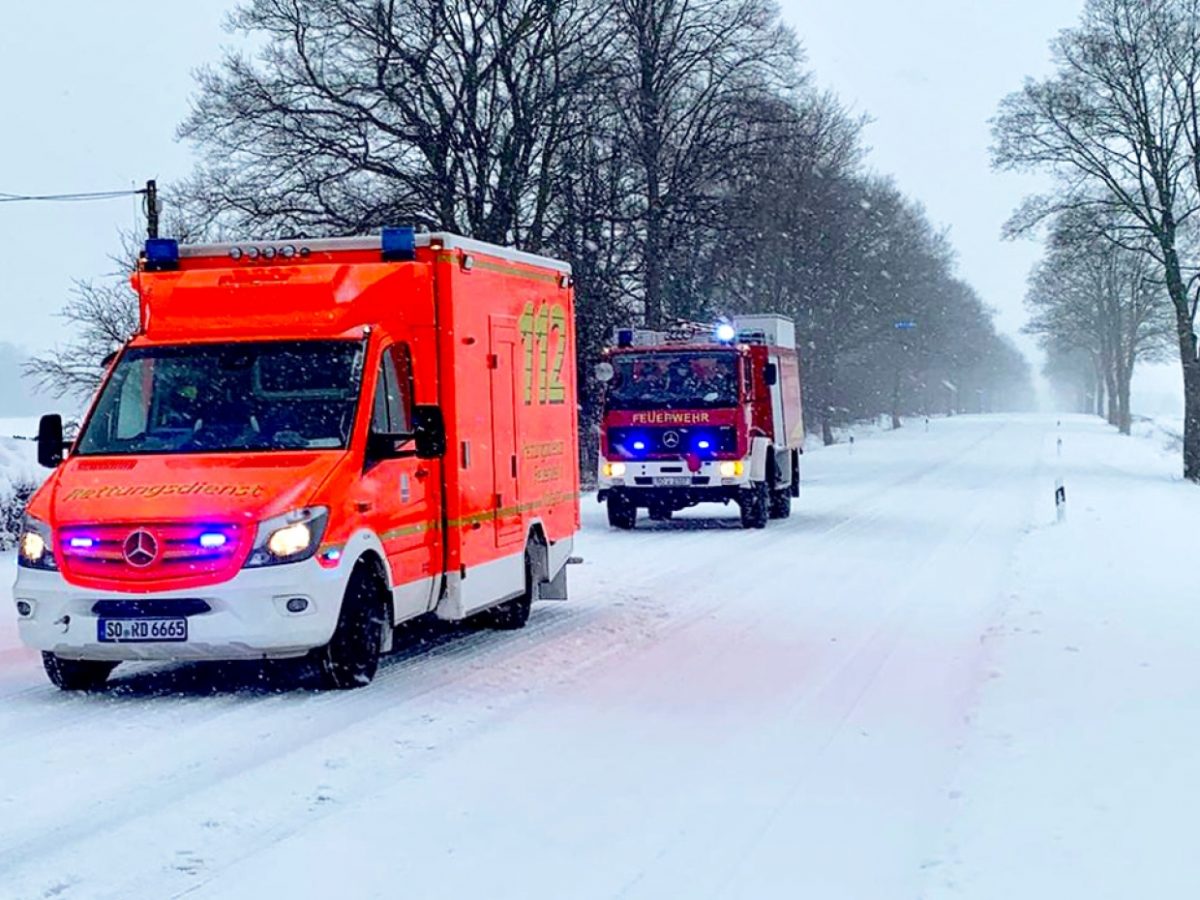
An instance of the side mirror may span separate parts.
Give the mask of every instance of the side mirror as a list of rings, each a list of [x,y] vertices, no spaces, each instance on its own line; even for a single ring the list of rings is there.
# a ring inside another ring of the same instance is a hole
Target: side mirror
[[[776,364],[772,363],[767,363],[764,369],[764,381],[767,386],[774,386],[778,380],[778,370]]]
[[[49,414],[41,417],[39,424],[37,444],[37,455],[39,464],[47,468],[55,468],[63,462],[65,445],[63,434],[63,423],[61,415],[55,414]]]
[[[421,459],[434,459],[443,457],[446,452],[446,435],[444,421],[441,409],[435,405],[416,405],[413,409],[413,419],[416,456]]]
[[[395,458],[400,454],[397,449],[398,437],[392,434],[372,432],[368,434],[366,450],[366,457],[369,463],[374,463]]]

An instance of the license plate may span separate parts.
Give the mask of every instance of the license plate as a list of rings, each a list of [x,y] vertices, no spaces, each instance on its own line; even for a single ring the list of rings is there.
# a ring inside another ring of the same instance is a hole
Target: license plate
[[[686,476],[664,476],[660,477],[656,477],[654,482],[656,486],[680,487],[691,485],[691,478]]]
[[[186,641],[188,636],[188,620],[184,618],[156,618],[116,619],[102,618],[98,620],[98,642],[177,642]]]

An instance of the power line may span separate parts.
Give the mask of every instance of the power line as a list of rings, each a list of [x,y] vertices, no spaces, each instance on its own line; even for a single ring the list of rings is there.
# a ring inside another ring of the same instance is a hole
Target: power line
[[[0,203],[17,202],[80,202],[105,200],[146,194],[148,190],[144,189],[130,189],[115,191],[69,193],[37,195],[25,195],[0,192]]]

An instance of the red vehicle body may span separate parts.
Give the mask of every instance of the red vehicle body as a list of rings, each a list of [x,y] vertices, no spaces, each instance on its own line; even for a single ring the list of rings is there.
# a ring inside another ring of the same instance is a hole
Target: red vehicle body
[[[799,460],[804,440],[799,363],[791,321],[778,315],[743,316],[723,325],[723,341],[707,333],[682,337],[651,331],[618,330],[618,346],[608,349],[597,373],[608,381],[600,439],[599,500],[606,502],[610,525],[625,529],[634,527],[639,508],[647,508],[652,519],[667,519],[675,511],[703,502],[737,502],[744,527],[764,528],[768,519],[790,516],[791,499],[799,493]]]
[[[43,651],[51,679],[66,688],[95,686],[119,660],[311,657],[328,687],[350,687],[369,681],[397,623],[429,612],[453,621],[483,612],[499,627],[523,626],[534,599],[566,599],[566,562],[579,526],[573,293],[567,264],[449,235],[388,229],[378,237],[178,247],[173,241],[151,241],[132,280],[140,298],[141,330],[117,355],[65,461],[58,417],[45,417],[38,452],[56,471],[30,501],[15,587],[20,633],[27,644]]]

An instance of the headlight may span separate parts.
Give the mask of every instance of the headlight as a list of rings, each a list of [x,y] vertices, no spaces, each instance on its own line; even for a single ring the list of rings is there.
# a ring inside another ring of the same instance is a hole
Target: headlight
[[[721,477],[725,478],[740,477],[744,472],[744,462],[739,460],[737,461],[724,461],[720,463],[719,469]]]
[[[603,466],[603,470],[605,477],[623,477],[626,472],[626,464],[622,462],[606,462]]]
[[[18,542],[18,565],[26,568],[46,570],[57,570],[57,564],[54,556],[51,530],[47,524],[26,515]]]
[[[264,521],[259,525],[253,548],[245,564],[246,568],[259,567],[301,561],[309,558],[316,552],[324,533],[328,519],[328,509],[324,507],[313,507],[299,510]]]

